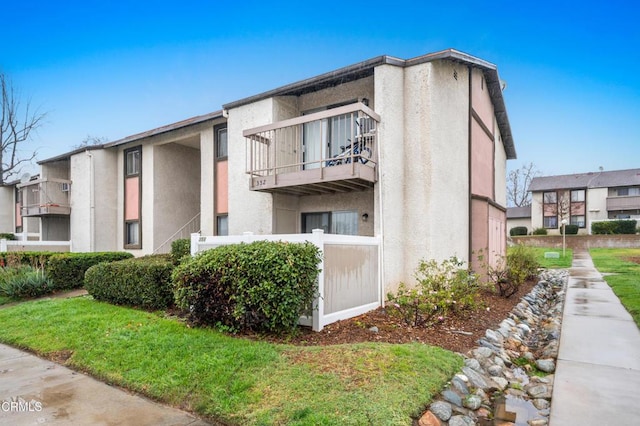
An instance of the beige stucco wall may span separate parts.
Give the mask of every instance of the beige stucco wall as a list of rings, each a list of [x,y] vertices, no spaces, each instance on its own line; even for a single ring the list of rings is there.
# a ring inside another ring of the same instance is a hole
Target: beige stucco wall
[[[40,178],[43,179],[69,179],[70,173],[70,160],[62,160],[58,161],[42,164],[40,170]]]
[[[215,157],[214,131],[212,125],[210,128],[203,130],[200,134],[200,190],[201,234],[210,236],[214,235],[215,227],[215,213],[214,209],[215,203],[215,196],[214,192],[215,184],[215,171],[214,167]]]
[[[590,229],[591,220],[603,220],[608,218],[608,216],[606,200],[608,196],[608,188],[594,188],[586,190],[586,221],[587,229]]]
[[[533,230],[530,218],[518,218],[516,219],[507,219],[507,235],[509,235],[511,229],[515,227],[518,227],[523,226],[527,228],[527,233],[529,233]]]
[[[153,235],[152,251],[162,244],[198,214],[200,207],[200,150],[175,143],[166,144],[153,146],[154,173],[153,178]],[[143,207],[143,215],[148,211]]]
[[[0,233],[15,233],[15,223],[14,219],[15,215],[15,201],[14,197],[15,191],[15,186],[0,186]]]
[[[446,62],[430,62],[403,69],[389,65],[377,67],[375,71],[375,110],[383,117],[378,131],[380,143],[380,183],[382,190],[382,225],[384,229],[384,260],[386,291],[394,291],[400,281],[413,283],[413,273],[421,258],[442,260],[453,255],[466,259],[468,251],[468,200],[469,194],[468,151],[468,74],[465,67]],[[377,194],[376,202],[379,207],[380,200]]]
[[[257,234],[271,234],[273,230],[273,204],[271,194],[249,190],[249,177],[246,173],[246,143],[243,135],[243,130],[274,122],[274,110],[273,99],[266,99],[257,102],[232,109],[228,111],[228,150],[229,172],[228,176],[229,182],[229,211],[228,222],[230,235],[237,235],[247,231]]]
[[[372,189],[368,191],[330,194],[322,195],[299,197],[299,214],[311,212],[344,211],[358,211],[358,234],[362,236],[374,236],[375,211],[374,206],[374,194]],[[366,221],[361,220],[361,216],[367,212],[368,217]]]
[[[70,160],[70,178],[72,182],[70,194],[71,213],[70,218],[70,238],[72,242],[72,251],[77,252],[104,251],[113,251],[117,250],[115,229],[117,228],[117,184],[118,180],[117,157],[117,151],[101,149],[87,151],[73,155]]]

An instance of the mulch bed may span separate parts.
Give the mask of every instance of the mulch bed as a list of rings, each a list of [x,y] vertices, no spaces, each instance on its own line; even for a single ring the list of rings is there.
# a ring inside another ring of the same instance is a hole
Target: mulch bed
[[[397,318],[388,315],[385,309],[381,308],[363,315],[328,325],[320,332],[314,332],[305,327],[300,327],[297,335],[277,337],[273,336],[264,336],[247,333],[242,337],[258,340],[297,345],[333,345],[349,343],[368,342],[404,343],[419,342],[444,348],[453,351],[463,353],[477,346],[477,340],[485,334],[486,329],[495,329],[519,301],[524,296],[531,291],[537,281],[531,280],[522,285],[515,294],[507,299],[487,291],[482,294],[483,308],[469,315],[448,317],[438,324],[428,327],[410,327]],[[374,326],[378,328],[378,333],[368,330]]]

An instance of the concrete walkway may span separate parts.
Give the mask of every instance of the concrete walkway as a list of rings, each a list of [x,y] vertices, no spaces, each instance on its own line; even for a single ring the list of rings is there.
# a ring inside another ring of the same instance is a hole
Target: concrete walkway
[[[565,301],[559,351],[552,398],[550,426],[579,425],[636,425],[640,418],[639,396],[640,392],[640,332],[632,318],[596,269],[588,252],[584,250],[575,250]]]
[[[199,426],[209,424],[188,413],[156,403],[147,399],[108,385],[85,375],[5,345],[0,345],[0,425],[35,425],[39,424],[54,425],[182,425]]]

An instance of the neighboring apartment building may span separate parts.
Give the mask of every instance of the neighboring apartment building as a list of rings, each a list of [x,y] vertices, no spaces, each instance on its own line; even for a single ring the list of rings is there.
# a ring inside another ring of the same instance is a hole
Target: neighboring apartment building
[[[167,243],[187,229],[199,230],[204,235],[305,233],[320,227],[326,232],[380,237],[384,255],[384,283],[390,291],[401,281],[410,282],[421,258],[443,259],[454,255],[471,261],[473,252],[506,253],[506,160],[517,157],[502,94],[503,87],[495,65],[453,49],[406,60],[382,56],[224,105],[223,110],[102,145],[78,150],[41,162],[43,183],[59,179],[59,191],[68,193],[68,202],[31,212],[42,219],[43,227],[58,226],[62,235],[67,224],[74,251],[127,250],[138,255],[167,250]],[[52,222],[54,210],[58,223]]]
[[[39,240],[41,236],[40,231],[40,222],[32,218],[23,218],[21,213],[22,193],[19,189],[20,180],[16,180],[0,185],[0,233],[12,233],[20,240]],[[34,180],[40,178],[38,176],[31,177],[26,174],[23,180]]]
[[[532,233],[531,222],[531,205],[526,206],[518,207],[511,207],[507,208],[506,216],[507,218],[507,230],[509,233],[511,229],[515,227],[523,227],[527,228],[527,234]]]
[[[531,225],[533,229],[540,228],[549,229],[551,234],[558,234],[563,218],[570,224],[578,225],[580,234],[590,233],[590,226],[593,221],[612,219],[640,219],[640,169],[631,169],[627,170],[604,171],[555,176],[539,177],[533,179],[529,188],[532,196]]]

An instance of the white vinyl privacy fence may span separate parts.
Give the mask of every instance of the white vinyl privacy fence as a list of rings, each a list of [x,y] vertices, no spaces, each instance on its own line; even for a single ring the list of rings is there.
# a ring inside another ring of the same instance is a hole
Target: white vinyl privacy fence
[[[0,252],[27,251],[37,251],[60,252],[67,252],[71,251],[71,241],[34,241],[8,240],[2,239],[0,242]]]
[[[378,237],[368,237],[344,235],[326,234],[321,230],[314,230],[312,234],[254,235],[250,233],[233,236],[201,236],[197,233],[191,235],[191,254],[195,255],[199,252],[228,244],[249,243],[261,240],[294,242],[301,243],[307,241],[316,245],[321,251],[322,259],[319,265],[318,291],[319,297],[314,303],[314,309],[311,317],[300,317],[300,324],[311,326],[314,331],[321,331],[324,326],[340,320],[351,318],[375,309],[382,304],[380,241]]]

